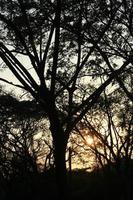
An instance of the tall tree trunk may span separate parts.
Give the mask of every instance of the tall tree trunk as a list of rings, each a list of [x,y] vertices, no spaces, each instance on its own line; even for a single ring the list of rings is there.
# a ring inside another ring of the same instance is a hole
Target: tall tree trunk
[[[55,167],[56,178],[57,186],[59,197],[59,199],[63,200],[67,198],[67,192],[68,194],[67,187],[67,177],[66,162],[65,158],[66,152],[66,148],[68,139],[67,139],[61,126],[60,125],[59,121],[55,116],[56,115],[52,114],[52,119],[50,121],[51,126],[50,129],[52,134],[53,140],[54,155]]]
[[[67,191],[68,193],[67,188],[68,188],[67,183],[67,174],[66,165],[65,156],[66,150],[66,146],[63,141],[59,140],[61,141],[54,141],[54,155],[55,165],[55,169],[57,185],[58,192],[59,198],[60,199],[62,200],[67,198]]]

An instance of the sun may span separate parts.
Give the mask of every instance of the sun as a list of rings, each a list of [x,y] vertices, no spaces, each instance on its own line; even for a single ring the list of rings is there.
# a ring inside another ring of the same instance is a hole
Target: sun
[[[92,145],[94,142],[93,138],[90,136],[88,136],[84,139],[86,139],[86,143],[89,145]]]

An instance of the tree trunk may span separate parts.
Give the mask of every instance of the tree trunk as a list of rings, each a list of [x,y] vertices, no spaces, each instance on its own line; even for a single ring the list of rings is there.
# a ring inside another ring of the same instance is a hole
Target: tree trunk
[[[57,183],[57,187],[58,191],[59,199],[67,199],[67,174],[66,165],[65,156],[66,150],[66,146],[63,141],[59,140],[61,141],[57,141],[55,142],[54,140],[54,153],[55,167],[56,179]]]
[[[63,129],[60,125],[59,121],[55,116],[53,116],[55,113],[51,116],[56,118],[54,118],[51,120],[50,121],[51,126],[50,129],[52,134],[53,140],[54,156],[55,168],[56,180],[58,192],[59,198],[60,199],[62,200],[67,199],[67,192],[68,194],[67,187],[67,178],[66,161],[65,157],[66,153],[66,148],[68,139],[66,137],[64,133]]]

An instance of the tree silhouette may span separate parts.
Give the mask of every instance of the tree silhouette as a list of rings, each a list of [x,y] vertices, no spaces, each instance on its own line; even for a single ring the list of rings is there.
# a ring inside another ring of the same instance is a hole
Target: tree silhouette
[[[125,80],[123,76],[124,72],[128,74],[132,65],[132,45],[131,41],[132,35],[132,17],[131,12],[132,2],[128,1],[105,1],[93,1],[82,0],[78,1],[73,0],[65,1],[60,0],[52,1],[41,1],[7,0],[0,3],[0,21],[1,25],[0,30],[0,56],[2,60],[15,76],[19,80],[20,84],[15,84],[8,80],[0,78],[0,80],[23,89],[30,93],[35,100],[39,103],[45,113],[46,113],[50,123],[50,129],[53,141],[54,157],[56,169],[56,174],[59,191],[61,198],[65,197],[66,182],[67,180],[66,174],[65,155],[67,143],[71,132],[76,125],[83,117],[94,105],[97,101],[100,95],[111,82],[118,83],[131,101],[133,99],[132,94],[124,84]],[[30,68],[32,68],[37,77],[37,80],[26,64],[20,61],[20,55],[27,58],[30,62]],[[122,64],[115,64],[120,59],[122,59]],[[102,77],[103,81],[101,84],[98,79]]]
[[[122,88],[118,88],[110,94],[107,98],[106,92],[102,95],[98,105],[90,112],[86,114],[81,122],[79,123],[78,130],[81,141],[79,142],[75,139],[78,147],[78,144],[80,148],[85,148],[87,153],[91,152],[95,155],[98,166],[102,167],[106,164],[111,167],[112,165],[116,167],[116,171],[127,174],[126,173],[131,170],[132,160],[132,153],[133,149],[132,144],[133,115],[132,110],[132,103],[129,101],[127,96],[123,94]],[[87,143],[86,139],[89,135],[93,140],[92,144]]]

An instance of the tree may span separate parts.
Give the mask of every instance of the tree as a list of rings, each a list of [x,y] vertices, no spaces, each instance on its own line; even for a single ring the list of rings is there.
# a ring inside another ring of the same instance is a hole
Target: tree
[[[88,153],[93,152],[94,156],[95,155],[98,166],[103,167],[106,165],[111,168],[112,166],[115,167],[117,172],[125,174],[125,175],[131,172],[132,158],[132,153],[133,149],[132,142],[133,117],[132,106],[131,102],[127,100],[129,99],[124,95],[119,87],[111,93],[113,94],[107,96],[105,91],[104,96],[102,96],[98,105],[96,105],[92,112],[87,113],[80,124],[79,129],[80,136],[86,145],[84,147]],[[90,137],[93,139],[91,144],[87,143],[87,138]],[[83,142],[80,141],[79,145],[83,149]],[[117,93],[117,99],[115,98]]]
[[[124,55],[120,53],[118,43],[114,44],[119,35],[123,38],[122,31],[124,25],[120,22],[123,16],[126,21],[126,17],[123,13],[126,6],[123,1],[118,0],[116,1],[93,1],[82,0],[78,1],[74,0],[64,1],[60,0],[50,1],[49,0],[43,1],[8,0],[0,2],[0,7],[1,11],[0,18],[1,27],[0,32],[0,56],[2,60],[15,76],[19,80],[20,84],[15,84],[8,80],[1,78],[0,80],[23,89],[30,93],[35,100],[39,103],[47,115],[50,123],[50,129],[53,141],[54,155],[56,170],[56,175],[60,196],[64,196],[66,185],[66,174],[65,155],[67,143],[71,132],[76,125],[93,106],[97,101],[100,95],[111,82],[115,79],[120,85],[132,100],[132,96],[123,83],[121,76],[128,65],[132,64],[131,49],[123,60],[123,64],[115,66],[111,58],[120,58]],[[30,60],[30,66],[34,71],[37,77],[37,80],[24,62],[20,62],[20,55]],[[104,82],[100,84],[99,79],[102,75]],[[115,27],[120,24],[120,31]],[[127,35],[123,42],[125,45],[127,39]],[[126,28],[125,33],[130,33]],[[121,52],[124,49],[120,48]]]
[[[1,113],[0,122],[0,152],[1,156],[0,165],[0,172],[6,180],[11,179],[11,176],[16,177],[23,174],[30,173],[38,173],[38,168],[37,166],[38,160],[41,160],[43,154],[43,160],[47,156],[50,146],[50,141],[45,143],[46,138],[49,137],[46,133],[47,128],[46,127],[46,120],[40,118],[36,113],[37,111],[39,115],[39,109],[35,106],[33,102],[23,101],[19,101],[14,97],[10,94],[5,94],[7,93],[1,90],[0,97],[0,115]],[[25,109],[25,105],[30,106],[29,108]],[[42,142],[42,137],[44,139]],[[41,112],[41,116],[43,116],[42,114]],[[33,103],[33,108],[32,106]]]

